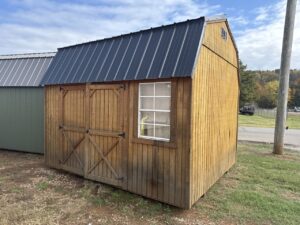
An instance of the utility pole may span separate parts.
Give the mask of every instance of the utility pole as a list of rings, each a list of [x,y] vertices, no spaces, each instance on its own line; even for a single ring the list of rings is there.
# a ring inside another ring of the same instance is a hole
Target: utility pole
[[[285,126],[287,114],[287,106],[289,85],[290,67],[291,55],[292,49],[293,35],[295,18],[296,10],[297,0],[287,0],[287,4],[285,20],[284,33],[282,48],[281,61],[279,84],[278,99],[275,130],[274,141],[273,154],[283,154],[284,135],[285,131]]]

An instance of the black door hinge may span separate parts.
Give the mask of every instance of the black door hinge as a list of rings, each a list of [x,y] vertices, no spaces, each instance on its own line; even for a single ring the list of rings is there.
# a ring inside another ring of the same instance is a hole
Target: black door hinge
[[[126,85],[124,84],[119,87],[124,90],[126,89]]]
[[[121,132],[123,133],[119,133],[118,136],[125,138],[125,132]]]

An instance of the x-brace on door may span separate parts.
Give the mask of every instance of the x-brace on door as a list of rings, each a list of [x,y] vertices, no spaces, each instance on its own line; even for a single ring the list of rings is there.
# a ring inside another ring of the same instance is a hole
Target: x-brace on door
[[[85,155],[85,143],[86,135],[85,123],[86,118],[85,113],[85,84],[80,86],[64,86],[60,88],[61,102],[61,119],[59,129],[61,133],[61,146],[60,167],[66,170],[80,175],[84,175],[84,171],[85,167],[84,163]]]
[[[115,85],[90,85],[88,88],[88,101],[87,105],[89,113],[88,124],[89,129],[87,137],[88,135],[86,170],[86,177],[95,180],[119,186],[121,186],[124,179],[124,172],[122,169],[122,160],[124,152],[123,150],[125,133],[124,132],[124,114],[123,107],[124,86],[117,84]]]
[[[97,85],[75,86],[69,87],[65,86],[61,88],[62,118],[60,129],[62,137],[62,151],[60,163],[61,167],[68,171],[82,175],[90,179],[119,186],[121,186],[124,180],[123,161],[124,152],[123,150],[125,133],[124,132],[124,113],[123,109],[124,93],[124,85],[114,84],[112,85]]]

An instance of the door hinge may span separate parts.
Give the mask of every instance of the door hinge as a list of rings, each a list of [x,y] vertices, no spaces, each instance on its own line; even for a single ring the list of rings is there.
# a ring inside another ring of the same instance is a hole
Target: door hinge
[[[118,136],[125,138],[125,132],[121,132],[123,133],[119,133]]]
[[[126,89],[126,85],[124,84],[120,86],[120,90],[121,89],[125,90]]]

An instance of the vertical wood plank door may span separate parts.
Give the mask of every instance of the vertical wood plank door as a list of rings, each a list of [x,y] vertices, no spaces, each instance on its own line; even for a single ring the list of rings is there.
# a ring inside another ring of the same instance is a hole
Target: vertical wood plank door
[[[124,86],[119,84],[111,84],[109,85],[91,85],[87,86],[87,100],[86,104],[87,110],[86,112],[88,116],[87,121],[88,132],[87,136],[85,177],[91,179],[117,186],[122,186],[126,175],[123,170],[124,144],[125,135],[124,130],[124,104],[123,106],[124,98]]]
[[[62,138],[62,143],[59,163],[61,168],[70,172],[72,172],[80,175],[84,175],[84,155],[85,131],[85,86],[65,86],[60,88],[61,110],[60,114],[61,116],[59,128]]]

